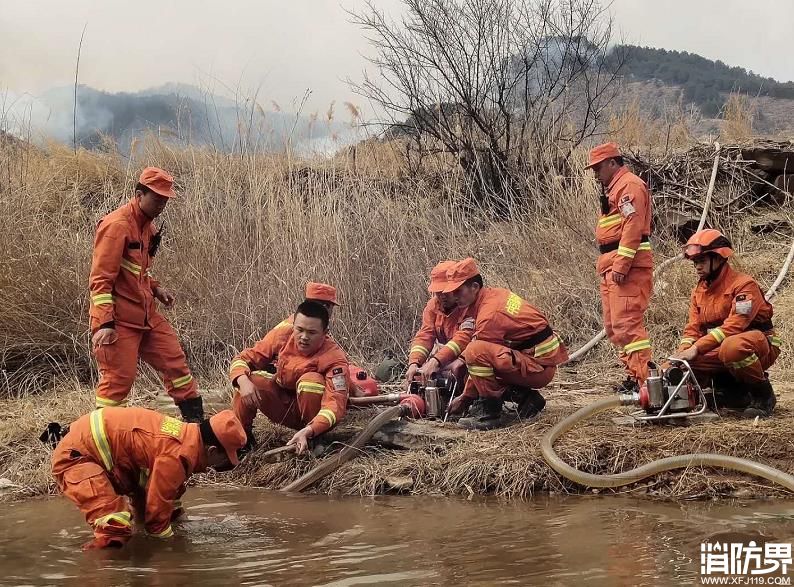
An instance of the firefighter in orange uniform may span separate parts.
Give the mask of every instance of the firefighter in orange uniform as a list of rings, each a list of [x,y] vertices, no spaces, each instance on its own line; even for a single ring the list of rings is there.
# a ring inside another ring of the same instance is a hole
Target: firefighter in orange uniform
[[[454,293],[460,307],[471,307],[476,325],[463,355],[469,375],[463,394],[451,402],[450,412],[457,415],[470,405],[469,416],[458,421],[462,427],[472,429],[489,429],[504,425],[503,406],[506,391],[510,391],[509,397],[518,404],[518,417],[532,418],[541,412],[545,405],[545,398],[536,390],[549,384],[555,375],[557,366],[568,359],[567,349],[541,313],[509,289],[483,287],[483,281],[475,261],[469,257],[455,264],[448,272],[448,284],[443,291]]]
[[[246,430],[249,448],[254,444],[252,425],[258,410],[274,422],[298,430],[287,444],[296,444],[299,454],[307,449],[309,440],[318,436],[335,426],[344,416],[346,412],[349,384],[348,360],[344,352],[332,338],[327,336],[329,316],[324,306],[315,301],[303,301],[296,310],[292,330],[281,328],[272,330],[252,348],[244,349],[231,363],[230,380],[237,389],[233,399],[233,408]]]
[[[145,408],[108,407],[95,410],[75,421],[57,445],[52,456],[52,472],[60,491],[80,508],[89,524],[94,528],[94,539],[83,546],[84,550],[123,546],[131,537],[133,515],[144,523],[147,534],[166,539],[174,534],[171,523],[183,513],[178,501],[185,491],[189,477],[210,467],[220,470],[226,470],[239,464],[237,451],[244,445],[246,438],[242,425],[230,410],[225,410],[198,424],[187,423]]]
[[[162,287],[151,273],[151,265],[160,243],[163,232],[156,229],[153,222],[163,211],[170,199],[174,197],[173,178],[161,169],[150,167],[142,171],[132,200],[100,220],[96,231],[90,276],[90,321],[93,350],[102,376],[96,391],[96,407],[123,406],[137,374],[137,364],[139,357],[161,373],[167,393],[173,398],[185,420],[199,423],[203,417],[203,405],[175,332],[166,319],[156,310],[155,299],[170,309],[174,303],[174,296]]]
[[[699,281],[691,296],[688,322],[678,349],[674,357],[688,361],[700,381],[713,378],[717,406],[743,410],[743,417],[770,416],[777,401],[766,373],[779,356],[781,340],[776,336],[772,322],[773,310],[755,279],[733,269],[728,262],[733,253],[730,241],[718,230],[708,229],[696,232],[685,245],[685,256],[693,262]]]
[[[606,143],[591,150],[587,168],[591,168],[605,192],[601,197],[601,213],[595,230],[600,253],[597,263],[597,271],[599,275],[604,327],[610,341],[618,347],[620,360],[624,365],[627,375],[626,380],[615,388],[615,392],[626,393],[636,392],[648,376],[648,363],[651,359],[651,345],[644,321],[653,287],[653,258],[649,239],[651,230],[652,206],[649,192],[645,183],[625,167],[622,155],[615,143]]]
[[[454,295],[443,291],[447,284],[447,272],[455,265],[455,261],[441,261],[432,270],[430,283],[427,290],[433,295],[423,310],[421,327],[413,339],[408,359],[409,365],[406,378],[408,384],[413,381],[415,376],[419,375],[426,380],[434,376],[439,370],[451,372],[460,382],[466,377],[465,362],[460,357],[470,339],[474,326],[474,320],[468,308],[459,308]]]

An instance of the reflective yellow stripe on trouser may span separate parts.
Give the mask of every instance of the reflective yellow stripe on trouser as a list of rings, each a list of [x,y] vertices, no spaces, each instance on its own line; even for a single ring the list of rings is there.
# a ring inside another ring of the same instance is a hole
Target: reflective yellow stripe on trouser
[[[189,384],[193,379],[192,374],[187,375],[183,376],[176,379],[172,380],[172,386],[176,389],[183,387]]]
[[[758,357],[755,353],[753,353],[744,359],[728,364],[729,367],[737,370],[745,368],[751,365],[760,359]]]
[[[98,396],[95,396],[95,400],[96,408],[111,407],[122,407],[126,406],[126,399],[117,401],[111,399]]]
[[[101,517],[94,521],[94,526],[99,527],[109,525],[110,522],[114,522],[118,525],[129,527],[131,526],[131,512],[127,511],[119,511]]]
[[[651,348],[650,339],[643,339],[628,344],[624,346],[623,350],[626,355],[629,355],[635,352]]]
[[[166,529],[159,533],[155,533],[151,534],[153,536],[159,538],[167,538],[172,537],[174,533],[171,525],[169,525]]]
[[[471,365],[467,367],[469,375],[473,377],[485,378],[494,377],[494,368],[486,366]]]
[[[93,440],[98,451],[101,459],[107,471],[111,471],[113,467],[113,463],[110,445],[106,434],[102,409],[98,409],[91,412],[90,417],[90,426]]]

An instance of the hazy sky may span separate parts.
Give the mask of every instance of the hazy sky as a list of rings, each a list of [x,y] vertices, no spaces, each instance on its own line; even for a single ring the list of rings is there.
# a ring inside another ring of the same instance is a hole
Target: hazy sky
[[[359,78],[367,63],[361,55],[370,49],[360,30],[351,25],[343,8],[361,9],[363,0],[135,0],[0,0],[0,89],[34,92],[73,82],[75,57],[83,25],[87,23],[80,67],[80,82],[108,91],[131,91],[175,81],[197,84],[206,87],[240,87],[247,93],[261,84],[260,99],[278,101],[284,109],[291,110],[307,88],[313,91],[308,108],[325,109],[331,100],[361,102],[345,87],[344,78]],[[767,0],[617,0],[610,6],[624,39],[631,43],[691,51],[786,81],[794,78],[794,61],[790,57],[794,2]],[[377,0],[377,5],[389,12],[399,12],[400,0]]]

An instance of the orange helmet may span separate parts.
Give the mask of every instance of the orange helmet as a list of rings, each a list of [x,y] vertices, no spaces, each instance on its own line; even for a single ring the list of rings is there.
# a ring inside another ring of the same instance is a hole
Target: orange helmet
[[[692,259],[700,255],[707,253],[713,253],[727,260],[733,253],[731,242],[720,231],[713,229],[705,229],[697,232],[688,240],[684,248],[684,256],[688,259]]]

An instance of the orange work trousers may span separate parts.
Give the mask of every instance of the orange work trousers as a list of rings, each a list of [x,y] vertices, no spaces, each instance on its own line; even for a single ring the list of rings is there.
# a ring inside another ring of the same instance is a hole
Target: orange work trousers
[[[66,446],[62,443],[56,449],[52,457],[52,471],[59,490],[82,511],[87,522],[94,530],[95,538],[106,541],[114,540],[124,544],[129,540],[132,534],[132,522],[133,512],[128,498],[117,493],[104,468],[89,458],[81,454],[72,446]]]
[[[532,357],[521,352],[499,344],[476,340],[469,343],[463,354],[469,375],[464,388],[464,395],[470,398],[500,398],[509,386],[518,386],[539,389],[549,384],[556,373],[556,366],[542,366]]]
[[[648,307],[653,287],[653,272],[651,268],[631,268],[623,283],[617,286],[612,279],[612,272],[608,271],[601,276],[600,289],[604,328],[609,339],[619,350],[619,357],[624,366],[628,376],[642,384],[648,376],[647,362],[651,360],[651,347],[648,333],[644,323],[644,315]]]
[[[698,355],[690,364],[698,379],[707,385],[707,379],[716,373],[727,371],[738,381],[742,383],[762,383],[765,378],[764,372],[774,363],[780,354],[779,339],[773,335],[767,335],[760,331],[749,331],[728,337],[718,347],[702,355]]]
[[[256,389],[256,407],[252,407],[244,403],[238,390],[234,395],[232,408],[234,412],[242,424],[245,430],[250,430],[258,410],[273,422],[297,430],[306,426],[320,411],[323,396],[323,392],[305,389],[300,392],[282,387],[275,383],[272,375],[268,374],[259,375],[259,372],[248,375]],[[314,383],[325,386],[325,379],[323,375],[314,372],[305,374],[298,379],[297,386],[302,382]]]
[[[101,377],[96,392],[96,406],[102,407],[123,405],[136,377],[138,358],[150,365],[161,374],[167,393],[173,398],[175,403],[198,396],[197,387],[188,367],[185,356],[174,330],[166,320],[162,320],[149,330],[140,330],[119,325],[115,326],[118,337],[115,343],[100,346],[94,351]]]

